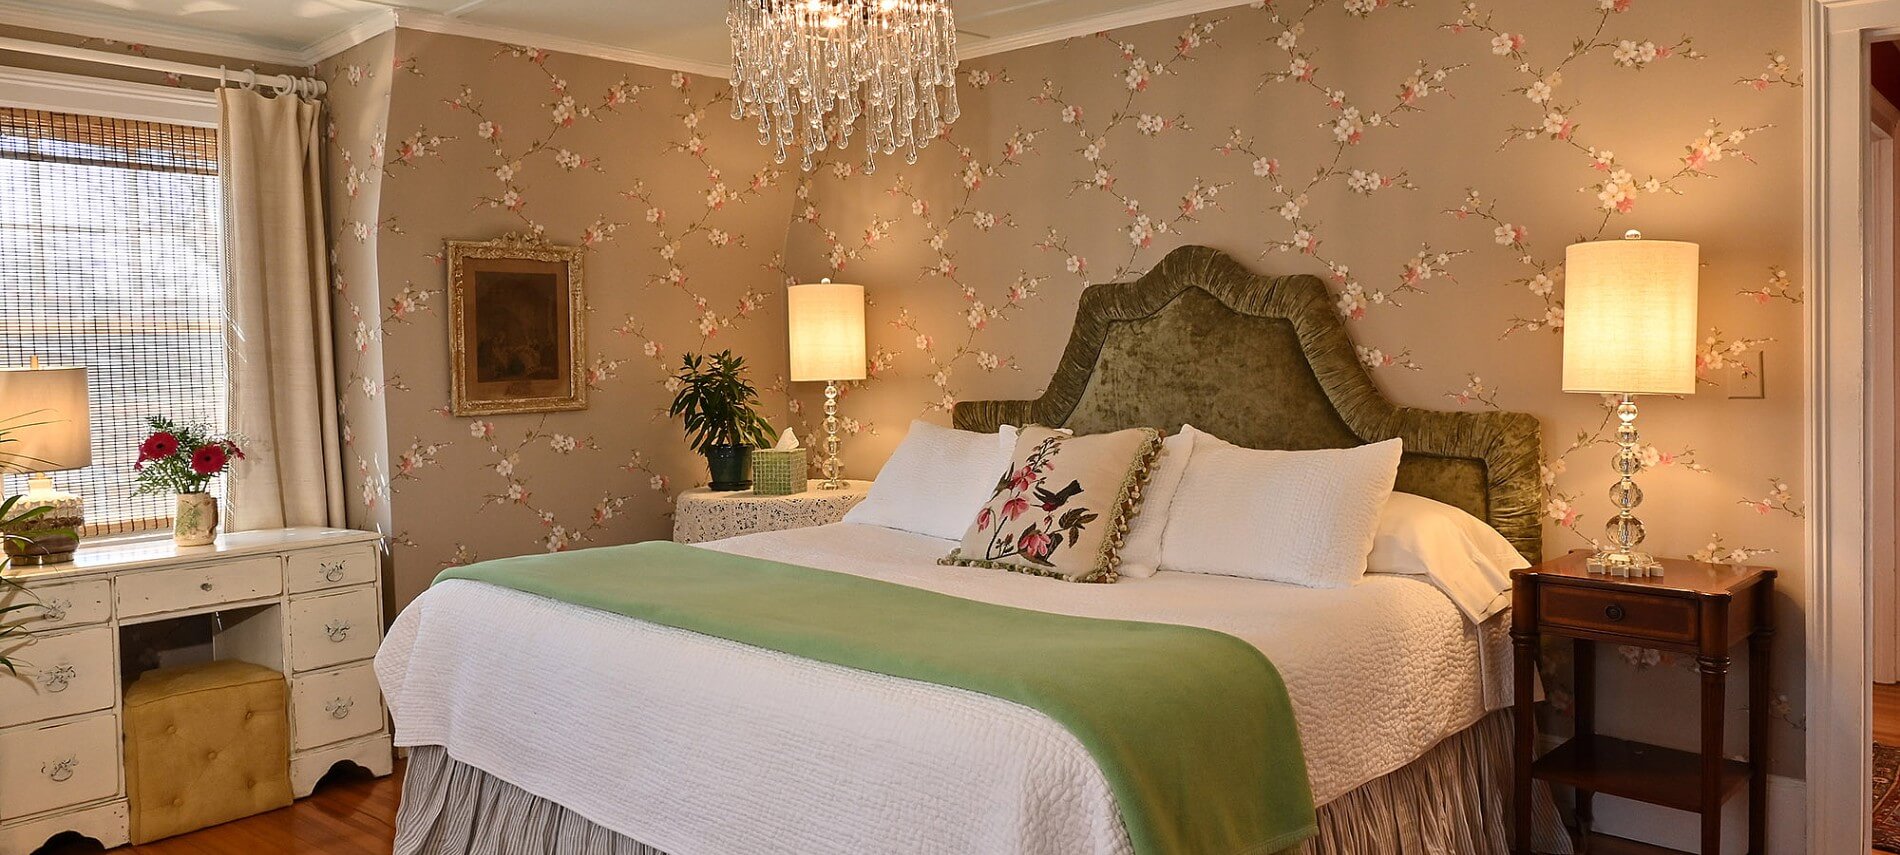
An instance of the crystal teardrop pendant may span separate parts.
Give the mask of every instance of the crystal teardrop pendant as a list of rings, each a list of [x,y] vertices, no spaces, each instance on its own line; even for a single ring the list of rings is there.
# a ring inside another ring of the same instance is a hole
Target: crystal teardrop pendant
[[[816,152],[847,145],[854,132],[861,130],[867,165],[879,150],[887,154],[903,149],[907,163],[960,114],[955,89],[957,33],[949,0],[730,0],[727,17],[732,49],[733,116],[757,118],[763,139],[775,139],[778,146],[802,148],[801,168],[811,170]]]

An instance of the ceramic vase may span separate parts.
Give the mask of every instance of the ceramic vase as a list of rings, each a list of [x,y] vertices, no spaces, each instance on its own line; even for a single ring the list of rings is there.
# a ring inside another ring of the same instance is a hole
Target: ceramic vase
[[[216,536],[219,519],[217,498],[208,492],[178,493],[173,525],[174,529],[174,542],[180,546],[199,546],[211,544]]]

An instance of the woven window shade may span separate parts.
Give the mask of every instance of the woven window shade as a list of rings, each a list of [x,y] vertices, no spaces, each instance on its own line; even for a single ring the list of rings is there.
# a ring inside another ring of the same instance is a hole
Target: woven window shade
[[[216,130],[16,109],[0,109],[0,364],[23,365],[36,355],[45,363],[89,368],[93,463],[85,469],[52,474],[57,486],[85,497],[89,535],[169,526],[174,503],[170,495],[136,496],[133,467],[149,416],[161,415],[223,431],[227,420],[221,221]],[[8,494],[25,489],[21,475],[4,479]]]

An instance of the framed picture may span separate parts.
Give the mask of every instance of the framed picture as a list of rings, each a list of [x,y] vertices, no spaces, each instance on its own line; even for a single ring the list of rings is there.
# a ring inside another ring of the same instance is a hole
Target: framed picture
[[[452,413],[459,416],[586,409],[584,306],[581,249],[506,238],[488,242],[448,241]]]

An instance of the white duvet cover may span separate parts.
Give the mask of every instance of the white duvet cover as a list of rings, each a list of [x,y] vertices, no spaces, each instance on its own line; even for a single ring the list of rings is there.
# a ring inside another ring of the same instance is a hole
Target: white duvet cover
[[[441,745],[456,759],[581,814],[601,826],[676,855],[745,853],[1127,853],[1131,849],[1105,778],[1088,753],[1065,729],[1032,709],[974,693],[823,664],[480,583],[456,580],[433,587],[399,615],[376,661],[400,746]],[[844,524],[729,539],[709,548],[860,575],[994,603],[1074,615],[1187,624],[1227,632],[1259,647],[1281,671],[1293,703],[1318,804],[1403,765],[1505,702],[1507,638],[1501,619],[1474,627],[1444,594],[1421,578],[1373,575],[1347,589],[1311,589],[1249,579],[1169,572],[1107,585],[1085,585],[985,569],[935,565],[952,543],[877,527]],[[1215,698],[1181,698],[1182,703],[1221,703]]]

